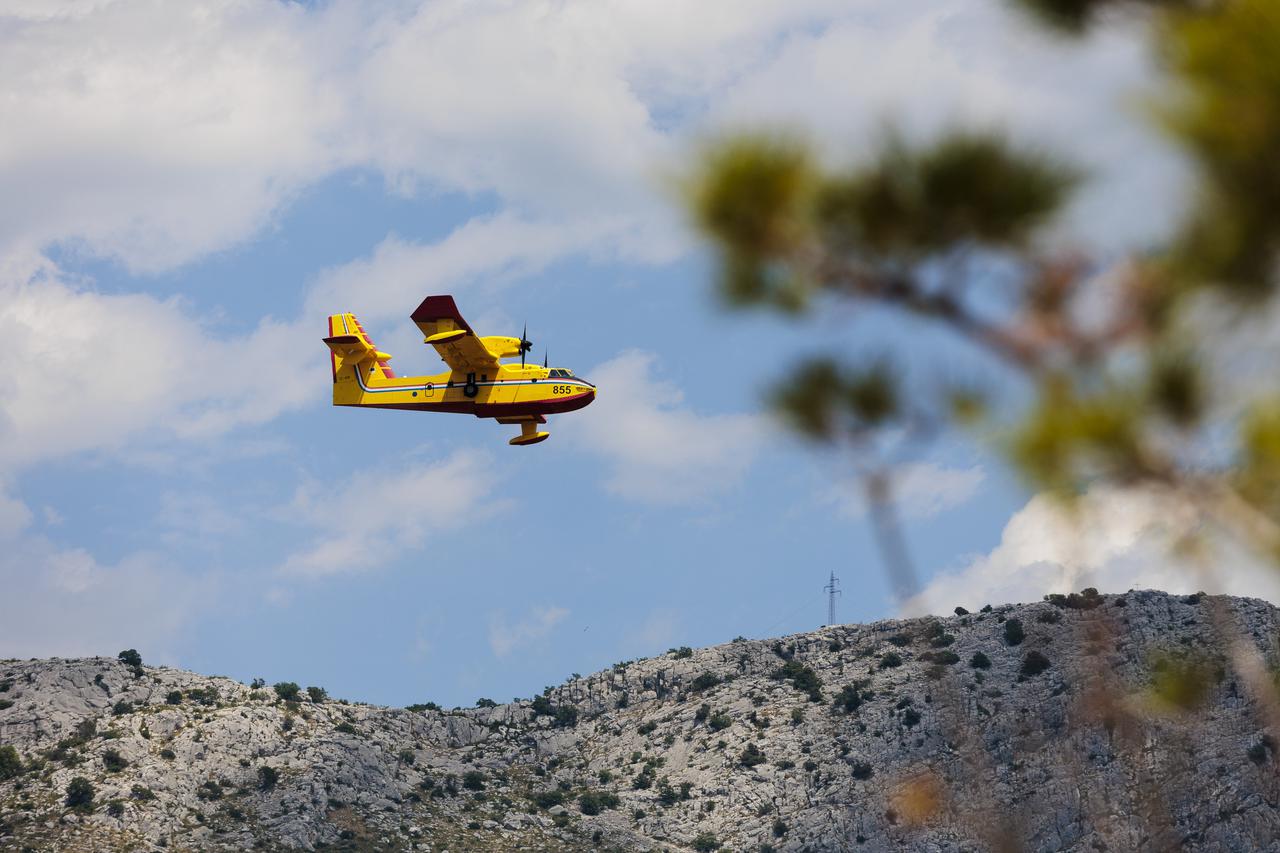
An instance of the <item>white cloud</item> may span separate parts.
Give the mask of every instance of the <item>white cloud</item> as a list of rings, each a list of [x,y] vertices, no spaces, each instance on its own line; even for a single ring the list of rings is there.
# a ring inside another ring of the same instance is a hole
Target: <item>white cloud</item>
[[[319,543],[288,557],[280,568],[283,574],[316,577],[371,570],[403,551],[421,546],[430,536],[463,527],[500,509],[492,495],[497,481],[491,458],[485,454],[459,450],[441,461],[401,464],[391,470],[367,471],[356,468],[335,473],[334,478],[308,484],[298,489],[292,504],[282,512],[283,516],[319,530]]]
[[[10,343],[0,355],[0,371],[8,381],[0,406],[0,470],[12,470],[49,458],[93,449],[116,448],[134,436],[206,438],[241,424],[268,422],[282,411],[322,398],[327,389],[324,354],[317,351],[317,330],[265,320],[249,335],[220,339],[199,323],[179,299],[161,300],[145,294],[103,294],[70,285],[46,269],[26,280],[0,281],[0,319]]]
[[[60,7],[9,6],[0,35],[0,102],[5,103],[6,133],[0,143],[0,196],[24,200],[0,210],[0,252],[43,250],[52,243],[118,258],[135,270],[166,269],[244,240],[264,228],[301,190],[344,168],[366,168],[384,174],[395,191],[493,193],[502,209],[547,221],[602,217],[626,223],[611,239],[646,257],[666,257],[682,240],[679,219],[658,190],[656,176],[684,157],[686,136],[725,123],[799,121],[833,149],[846,150],[887,114],[901,114],[907,127],[932,127],[957,119],[1011,123],[1025,135],[1077,151],[1106,178],[1074,221],[1094,238],[1150,237],[1177,200],[1173,156],[1150,156],[1154,137],[1123,116],[1128,95],[1152,77],[1139,30],[1113,26],[1086,42],[1054,41],[989,0],[936,2],[656,3],[586,0],[553,4],[460,0],[375,5],[339,0],[318,6],[243,0],[194,0],[176,4],[117,0]]]
[[[8,494],[2,482],[0,482],[0,541],[17,536],[30,525],[33,518],[33,514],[25,502]]]
[[[570,614],[566,608],[551,606],[535,606],[530,610],[529,615],[515,623],[508,622],[504,611],[491,614],[488,635],[490,646],[495,656],[501,658],[507,657],[515,650],[548,637],[554,628]]]
[[[6,591],[0,598],[0,657],[113,655],[123,648],[138,648],[147,660],[175,661],[177,641],[197,613],[211,607],[216,589],[210,581],[167,569],[155,557],[138,553],[111,565],[103,565],[83,549],[61,547],[42,537],[35,536],[8,543],[0,556],[0,587]]]
[[[403,321],[427,293],[454,292],[482,282],[502,284],[523,276],[532,275],[565,256],[591,251],[596,244],[607,242],[624,226],[616,220],[604,219],[559,222],[531,221],[508,213],[470,220],[436,243],[409,242],[393,235],[383,240],[368,256],[322,272],[308,293],[306,315],[320,318],[331,313],[352,309],[365,324],[393,319]]]
[[[603,457],[610,467],[605,486],[614,493],[649,504],[692,505],[738,484],[756,458],[768,430],[763,416],[742,414],[700,415],[684,405],[683,393],[677,388],[652,376],[656,355],[633,350],[592,369],[589,375],[601,390],[592,405],[565,422],[561,429],[571,434],[582,447]]]
[[[948,467],[929,462],[913,462],[897,466],[892,475],[892,490],[895,506],[904,517],[926,519],[966,503],[974,497],[985,478],[985,473],[980,466],[960,467]],[[867,510],[865,499],[859,483],[852,480],[832,488],[825,497],[839,512],[849,518],[862,518]]]
[[[5,103],[5,132],[0,144],[0,197],[23,200],[0,208],[0,248],[42,246],[68,240],[96,253],[111,255],[140,270],[161,269],[243,240],[257,230],[286,198],[341,163],[342,152],[331,141],[347,116],[341,97],[316,66],[317,49],[327,42],[325,26],[333,16],[313,14],[297,3],[207,2],[106,2],[67,7],[58,15],[10,9],[0,36],[0,102]]]
[[[1138,100],[1156,80],[1141,21],[1113,22],[1085,40],[1064,39],[1044,30],[1004,4],[981,0],[904,0],[894,3],[854,3],[827,26],[785,34],[775,55],[725,88],[711,108],[708,123],[751,126],[782,121],[807,130],[838,164],[865,154],[887,121],[919,139],[953,126],[1005,127],[1018,139],[1067,157],[1087,169],[1091,184],[1067,217],[1065,234],[1112,250],[1163,238],[1185,201],[1184,167],[1177,153],[1145,119]]]
[[[0,35],[0,98],[6,105],[6,137],[0,141],[0,196],[24,200],[0,212],[0,251],[59,243],[118,258],[136,271],[168,268],[251,237],[304,188],[345,167],[369,168],[384,174],[394,190],[495,193],[505,204],[528,213],[625,216],[646,235],[629,241],[635,251],[672,241],[672,223],[650,186],[655,160],[671,145],[646,104],[705,90],[705,78],[721,79],[768,48],[778,29],[810,23],[821,4],[762,4],[705,11],[616,3],[521,4],[454,0],[376,6],[339,0],[319,6],[242,0],[193,0],[179,4],[117,0],[61,8],[9,6]]]
[[[1169,496],[1153,491],[1098,489],[1083,498],[1072,512],[1050,496],[1038,495],[1008,521],[999,544],[991,553],[976,558],[958,571],[941,574],[930,581],[923,592],[903,608],[910,612],[946,613],[959,604],[972,608],[987,603],[1039,601],[1047,593],[1065,593],[1093,586],[1104,592],[1122,592],[1132,588],[1155,588],[1181,594],[1198,591],[1257,597],[1280,603],[1280,571],[1219,536],[1205,536],[1208,551],[1200,560],[1180,550],[1186,536],[1201,532],[1193,514]]]

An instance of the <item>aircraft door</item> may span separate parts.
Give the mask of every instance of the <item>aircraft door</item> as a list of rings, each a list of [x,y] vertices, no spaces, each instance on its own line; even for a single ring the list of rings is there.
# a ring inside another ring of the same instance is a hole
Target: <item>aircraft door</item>
[[[436,393],[435,384],[430,382],[426,384],[423,394],[425,398],[429,400],[435,397]]]

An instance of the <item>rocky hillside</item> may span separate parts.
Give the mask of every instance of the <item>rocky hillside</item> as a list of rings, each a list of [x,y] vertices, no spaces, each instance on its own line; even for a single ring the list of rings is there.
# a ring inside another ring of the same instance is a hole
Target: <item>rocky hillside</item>
[[[702,650],[682,649],[571,681],[532,701],[470,709],[383,708],[274,689],[107,658],[0,662],[0,850],[254,849],[463,850],[1135,850],[1139,849],[1280,850],[1280,780],[1268,708],[1271,673],[1239,662],[1277,664],[1278,611],[1254,600],[1132,592],[1122,596],[1090,594],[949,617],[838,626],[775,640],[741,640]]]

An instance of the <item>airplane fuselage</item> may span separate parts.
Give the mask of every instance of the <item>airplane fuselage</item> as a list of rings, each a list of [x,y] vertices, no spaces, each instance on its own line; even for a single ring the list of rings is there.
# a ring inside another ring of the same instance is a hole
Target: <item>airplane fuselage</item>
[[[334,403],[338,405],[461,413],[484,418],[507,418],[559,414],[583,408],[593,401],[596,389],[592,384],[576,377],[552,374],[561,370],[529,365],[525,366],[501,364],[496,375],[462,373],[451,371],[429,376],[382,378],[374,368],[349,371],[335,378]]]
[[[544,423],[545,416],[577,410],[593,402],[597,388],[564,368],[490,361],[426,376],[399,377],[390,367],[388,354],[377,352],[354,315],[344,314],[329,317],[329,339],[336,342],[351,341],[353,346],[364,347],[365,357],[346,359],[333,352],[333,405],[391,409],[462,413],[509,423],[532,419]],[[500,352],[509,353],[512,345],[519,347],[518,339],[486,338]]]

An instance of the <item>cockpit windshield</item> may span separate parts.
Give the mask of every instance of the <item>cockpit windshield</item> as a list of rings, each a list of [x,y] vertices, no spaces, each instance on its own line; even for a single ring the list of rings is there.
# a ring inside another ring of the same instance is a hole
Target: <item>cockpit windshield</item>
[[[553,379],[573,379],[578,383],[584,384],[593,388],[596,386],[580,376],[575,376],[572,370],[560,368],[556,368],[549,371],[548,378]]]

